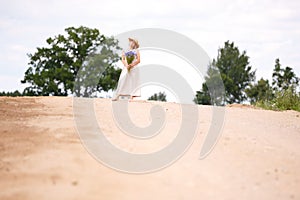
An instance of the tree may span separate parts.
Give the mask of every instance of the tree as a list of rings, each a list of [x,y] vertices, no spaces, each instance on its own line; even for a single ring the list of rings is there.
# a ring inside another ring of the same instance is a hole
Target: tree
[[[212,105],[212,103],[206,83],[203,83],[202,86],[202,90],[200,91],[196,91],[196,96],[193,101],[194,101],[194,103],[202,105]]]
[[[213,59],[212,63],[208,67],[207,74],[205,78],[205,82],[203,86],[207,85],[209,87],[202,87],[202,91],[197,92],[196,99],[195,97],[194,102],[199,103],[212,104],[219,105],[223,105],[227,103],[240,103],[247,99],[245,91],[255,79],[255,71],[252,71],[252,68],[249,64],[249,58],[244,50],[241,54],[238,48],[234,44],[227,41],[224,46],[224,47],[219,49],[217,59]],[[220,80],[221,82],[222,80],[225,88],[225,94],[223,94],[223,91],[217,87],[209,88],[210,85],[221,86]],[[218,98],[214,98],[211,102],[207,100],[213,96]]]
[[[202,89],[201,91],[197,91],[196,96],[193,101],[197,104],[208,105],[216,105],[220,106],[224,105],[224,95],[225,97],[224,90],[224,86],[219,72],[217,68],[211,65],[208,66],[207,74],[205,77],[205,81],[202,85]]]
[[[252,67],[249,64],[249,58],[246,54],[246,50],[241,53],[238,48],[234,44],[234,42],[231,43],[227,40],[224,47],[219,49],[217,60],[213,59],[212,66],[216,66],[219,70],[225,87],[225,102],[230,103],[240,103],[246,100],[245,90],[251,83],[255,78],[255,71],[251,71]]]
[[[119,49],[117,41],[112,37],[106,37],[100,33],[98,29],[92,29],[82,26],[78,28],[71,27],[65,29],[66,33],[64,36],[60,34],[52,38],[51,37],[46,40],[48,47],[37,48],[37,51],[33,54],[28,54],[30,60],[29,67],[25,73],[24,79],[20,82],[30,85],[24,89],[24,95],[40,95],[45,96],[49,95],[60,96],[65,96],[75,91],[76,95],[88,96],[95,92],[95,88],[100,91],[102,90],[107,91],[116,86],[121,69],[115,69],[113,65],[119,58],[115,51]],[[75,89],[75,79],[80,75],[79,81],[87,83],[87,79],[91,79],[92,74],[95,76],[99,76],[102,71],[105,67],[105,71],[102,77],[92,77],[93,81],[97,78],[97,85],[93,84],[82,84],[87,88],[83,88],[79,84]],[[86,61],[91,55],[98,58],[97,63],[99,65],[91,67],[89,64],[84,65]],[[79,70],[83,73],[78,74]]]
[[[270,101],[274,96],[272,89],[272,88],[269,83],[269,81],[262,78],[257,82],[257,83],[253,85],[251,83],[250,87],[245,90],[246,93],[249,99],[251,104],[254,104],[260,101]]]
[[[167,101],[165,92],[159,92],[158,94],[156,93],[149,97],[148,100],[161,101],[167,102],[165,101]]]
[[[275,62],[275,67],[273,71],[272,78],[272,85],[274,90],[277,91],[286,90],[291,87],[293,89],[294,89],[298,86],[299,82],[299,79],[293,71],[293,69],[287,66],[286,68],[281,68],[280,60],[277,58]]]
[[[300,111],[300,93],[298,93],[296,88],[299,83],[299,78],[297,78],[292,68],[288,67],[284,68],[281,68],[280,60],[276,59],[274,68],[272,76],[272,87],[267,80],[261,79],[255,84],[246,89],[246,92],[249,98],[251,103],[257,105],[255,106],[261,107],[266,109],[279,110],[289,110],[291,109]]]

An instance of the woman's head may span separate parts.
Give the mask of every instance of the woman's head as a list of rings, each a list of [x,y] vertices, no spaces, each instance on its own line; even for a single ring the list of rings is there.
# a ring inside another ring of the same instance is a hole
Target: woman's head
[[[139,44],[137,40],[132,38],[128,38],[129,40],[129,45],[131,49],[135,49],[139,48]]]

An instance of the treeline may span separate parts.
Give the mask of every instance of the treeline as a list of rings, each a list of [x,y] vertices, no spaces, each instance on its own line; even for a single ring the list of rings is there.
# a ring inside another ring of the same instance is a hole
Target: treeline
[[[23,94],[17,90],[13,92],[3,92],[5,91],[1,92],[0,91],[0,96],[11,96],[12,97],[23,96]]]
[[[256,82],[256,72],[250,64],[246,51],[240,52],[238,48],[234,44],[234,42],[227,41],[222,48],[219,49],[217,58],[213,59],[212,63],[208,66],[207,74],[205,77],[205,81],[202,85],[202,89],[198,91],[194,100],[195,104],[214,105],[224,105],[228,104],[249,102],[254,105],[267,109],[280,110],[300,110],[299,76],[298,78],[291,67],[282,67],[279,59],[276,59],[274,69],[272,75],[272,84],[267,79],[261,78]],[[218,77],[220,77],[224,85],[224,92],[219,91],[219,95],[215,95],[214,91],[210,91],[208,85],[218,85],[215,82],[219,81]]]
[[[66,96],[72,94],[76,96],[91,97],[95,97],[102,91],[108,91],[116,87],[122,69],[115,68],[114,65],[120,58],[117,51],[121,49],[118,45],[118,41],[112,37],[108,37],[100,33],[99,29],[93,29],[81,26],[77,28],[71,27],[65,29],[65,33],[46,39],[47,46],[38,48],[34,54],[28,54],[29,59],[28,68],[21,83],[28,85],[22,92],[17,91],[13,92],[1,92],[0,96]],[[282,110],[289,109],[300,110],[299,79],[291,67],[282,67],[279,59],[276,59],[272,77],[272,84],[267,79],[261,78],[256,82],[256,72],[250,64],[249,57],[245,51],[240,51],[234,42],[226,41],[223,47],[218,49],[218,56],[209,64],[204,83],[200,86],[201,90],[197,91],[194,100],[195,104],[214,105],[218,105],[222,106],[228,104],[249,102],[254,105],[269,109],[275,109]],[[166,95],[162,93],[152,95],[149,99],[154,100],[166,101]],[[216,87],[212,90],[211,85],[222,85],[222,87]]]

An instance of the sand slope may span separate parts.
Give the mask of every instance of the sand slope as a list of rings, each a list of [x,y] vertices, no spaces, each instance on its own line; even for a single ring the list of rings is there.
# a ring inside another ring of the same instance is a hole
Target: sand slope
[[[208,199],[300,199],[300,113],[292,111],[278,112],[255,109],[247,107],[227,107],[224,128],[221,138],[210,155],[203,160],[198,159],[201,147],[210,124],[211,106],[199,106],[200,114],[199,134],[191,147],[183,157],[171,166],[155,173],[136,175],[121,173],[106,167],[95,160],[85,149],[82,145],[77,134],[73,118],[71,98],[48,97],[32,98],[5,98],[0,98],[0,188],[0,199],[81,199]],[[178,127],[178,120],[180,116],[180,105],[173,103],[151,102],[133,102],[130,108],[133,121],[142,125],[149,123],[149,109],[156,104],[163,106],[167,111],[169,117],[164,134],[148,141],[137,141],[122,135],[111,119],[111,101],[107,99],[97,99],[95,104],[98,122],[112,142],[119,147],[132,152],[149,152],[154,151],[171,141]]]

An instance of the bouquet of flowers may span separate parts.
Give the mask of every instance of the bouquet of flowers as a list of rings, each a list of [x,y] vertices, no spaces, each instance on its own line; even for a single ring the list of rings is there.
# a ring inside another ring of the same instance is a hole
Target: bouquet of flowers
[[[125,54],[126,60],[127,60],[127,64],[129,65],[133,62],[134,58],[135,60],[136,52],[131,50],[129,52],[128,50]],[[130,69],[130,67],[128,70],[129,73]]]

